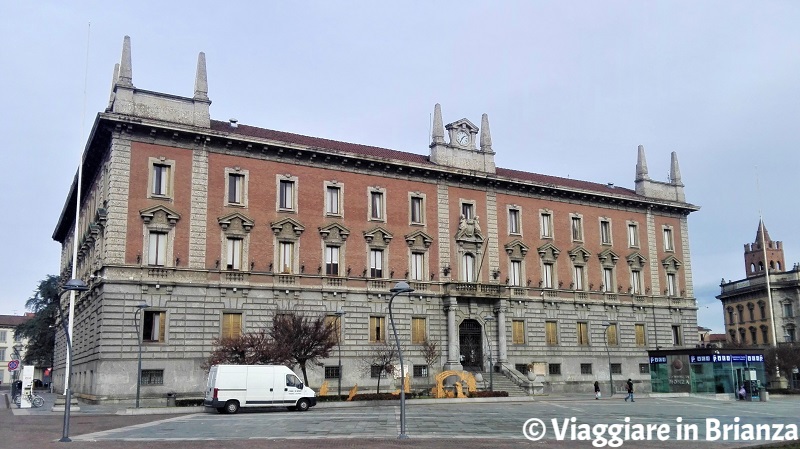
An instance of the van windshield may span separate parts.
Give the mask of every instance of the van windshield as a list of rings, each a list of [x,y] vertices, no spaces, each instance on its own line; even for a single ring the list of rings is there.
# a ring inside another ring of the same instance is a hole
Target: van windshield
[[[302,384],[300,380],[296,375],[292,374],[287,374],[286,377],[286,386],[294,387],[299,388],[301,384]]]

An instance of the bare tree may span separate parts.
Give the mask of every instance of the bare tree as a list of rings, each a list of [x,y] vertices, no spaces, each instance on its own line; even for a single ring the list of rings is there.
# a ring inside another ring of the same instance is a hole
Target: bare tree
[[[395,365],[399,360],[397,349],[395,345],[389,344],[386,340],[371,346],[365,351],[361,353],[359,358],[363,372],[372,375],[373,371],[373,367],[381,372],[378,377],[377,393],[380,393],[381,378],[385,375],[389,375],[393,373]]]
[[[285,364],[292,360],[286,346],[275,344],[270,334],[263,329],[256,332],[243,334],[235,337],[219,338],[213,342],[214,349],[203,364],[203,368],[207,370],[213,365],[222,364],[250,365]]]
[[[432,371],[432,367],[436,365],[441,355],[441,351],[437,342],[433,340],[426,338],[423,342],[420,351],[425,361],[428,366],[429,372]]]
[[[308,385],[307,372],[307,363],[317,363],[317,359],[329,357],[332,350],[337,345],[337,329],[333,323],[326,323],[324,315],[310,317],[294,313],[277,313],[273,319],[273,324],[270,334],[274,343],[287,351],[292,362],[300,366],[305,384]]]

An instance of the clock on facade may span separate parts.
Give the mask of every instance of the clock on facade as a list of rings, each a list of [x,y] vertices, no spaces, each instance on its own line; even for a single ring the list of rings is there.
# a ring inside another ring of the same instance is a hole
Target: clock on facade
[[[469,134],[464,131],[459,131],[456,135],[456,140],[460,145],[465,146],[469,143]]]

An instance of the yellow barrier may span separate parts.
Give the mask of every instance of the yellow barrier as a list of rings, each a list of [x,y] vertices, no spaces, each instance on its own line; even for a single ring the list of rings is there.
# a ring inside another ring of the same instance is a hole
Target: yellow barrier
[[[329,386],[328,385],[328,380],[324,381],[320,387],[319,392],[319,396],[325,396],[328,394],[328,390]]]
[[[450,370],[441,372],[435,377],[436,385],[431,391],[434,397],[438,398],[453,397],[466,397],[463,392],[462,388],[461,381],[466,381],[468,392],[476,392],[477,390],[475,378],[472,374],[466,371],[454,371]],[[452,392],[445,392],[443,385],[444,380],[451,376],[455,376],[459,377],[459,381],[455,385],[455,394]]]
[[[349,390],[349,395],[347,401],[352,401],[353,397],[357,394],[358,389],[358,385],[356,383],[350,391]]]

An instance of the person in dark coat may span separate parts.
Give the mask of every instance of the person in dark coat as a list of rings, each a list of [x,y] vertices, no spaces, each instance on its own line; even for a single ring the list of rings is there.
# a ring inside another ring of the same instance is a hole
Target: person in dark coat
[[[630,398],[631,402],[635,402],[634,399],[634,392],[633,383],[631,379],[629,378],[626,383],[626,387],[628,394],[625,398],[626,403]]]

